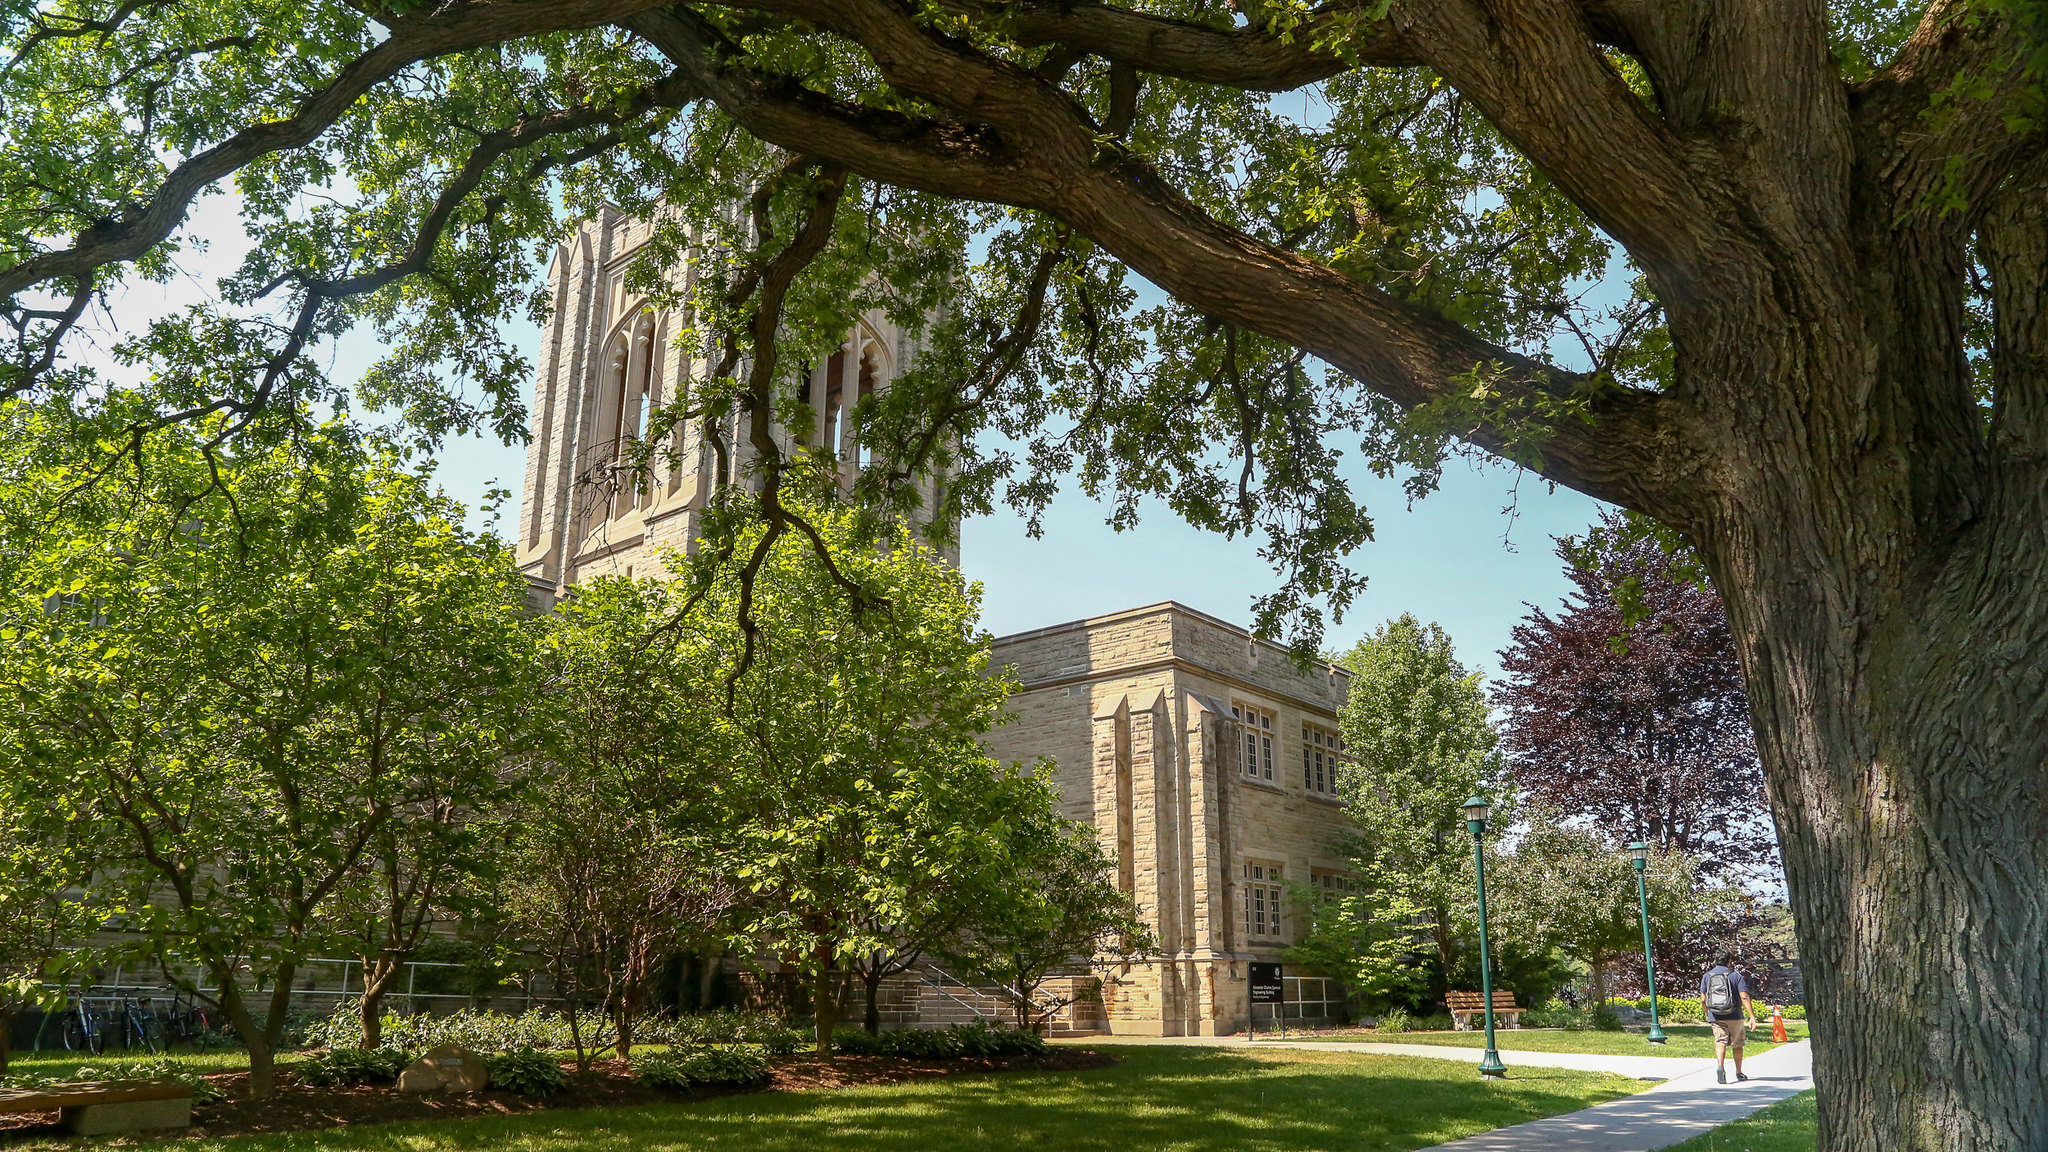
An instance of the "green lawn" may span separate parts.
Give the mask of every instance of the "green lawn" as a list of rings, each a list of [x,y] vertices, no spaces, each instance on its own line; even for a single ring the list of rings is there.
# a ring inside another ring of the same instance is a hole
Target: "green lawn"
[[[7,1076],[33,1075],[60,1079],[69,1078],[80,1066],[91,1065],[100,1068],[117,1068],[130,1064],[167,1058],[143,1053],[131,1054],[117,1050],[97,1056],[64,1051],[52,1052],[13,1052],[8,1063]],[[197,1052],[180,1050],[169,1053],[168,1058],[198,1073],[246,1069],[247,1053],[238,1047]],[[280,1058],[280,1064],[295,1058],[288,1055]]]
[[[1710,1058],[1714,1055],[1711,1031],[1706,1025],[1665,1025],[1669,1042],[1663,1045],[1649,1045],[1641,1032],[1549,1029],[1496,1029],[1496,1040],[1499,1051],[1562,1052]],[[1372,1034],[1325,1037],[1331,1041],[1431,1044],[1484,1049],[1484,1032],[1476,1029],[1472,1031],[1408,1032],[1384,1035]],[[1774,1047],[1767,1029],[1749,1033],[1745,1054],[1753,1055]],[[1787,1031],[1792,1040],[1804,1039],[1807,1034],[1805,1021],[1787,1021]]]
[[[1763,1110],[1746,1119],[1726,1125],[1672,1147],[1665,1152],[1813,1152],[1817,1145],[1817,1121],[1815,1095],[1810,1090]]]
[[[1102,1150],[1156,1149],[1253,1151],[1411,1149],[1624,1096],[1643,1086],[1626,1078],[1553,1069],[1515,1069],[1504,1083],[1483,1082],[1468,1069],[1443,1061],[1293,1050],[1237,1051],[1133,1046],[1117,1049],[1120,1066],[1087,1072],[969,1075],[846,1090],[748,1095],[657,1107],[549,1112],[472,1120],[358,1127],[179,1144],[196,1152],[314,1152],[663,1152],[705,1149],[757,1152],[904,1152],[959,1149]]]

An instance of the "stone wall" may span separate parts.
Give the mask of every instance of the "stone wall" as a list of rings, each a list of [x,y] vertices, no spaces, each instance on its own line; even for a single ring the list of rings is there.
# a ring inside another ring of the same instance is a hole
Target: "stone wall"
[[[1246,964],[1275,959],[1293,938],[1293,886],[1342,872],[1335,844],[1347,822],[1341,806],[1303,779],[1304,723],[1333,734],[1349,679],[1340,669],[1296,667],[1282,648],[1255,640],[1245,631],[1179,604],[1165,603],[999,638],[993,655],[1022,682],[1010,705],[1017,718],[988,737],[990,752],[1007,761],[1051,761],[1067,815],[1092,825],[1160,945],[1158,953],[1117,969],[1105,982],[1103,1001],[1111,1029],[1146,1034],[1227,1034],[1242,1031],[1250,1015]],[[1262,739],[1251,751],[1255,771],[1247,774],[1246,716]],[[1333,787],[1333,763],[1320,779]]]

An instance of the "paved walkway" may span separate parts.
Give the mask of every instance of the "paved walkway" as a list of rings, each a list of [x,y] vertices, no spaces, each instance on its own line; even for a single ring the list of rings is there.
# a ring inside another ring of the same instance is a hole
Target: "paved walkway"
[[[1496,1130],[1437,1146],[1454,1152],[1653,1152],[1740,1118],[1812,1087],[1810,1045],[1804,1041],[1781,1046],[1746,1059],[1749,1082],[1718,1085],[1711,1060],[1567,1053],[1501,1051],[1511,1077],[1516,1065],[1575,1068],[1663,1081],[1643,1092],[1579,1111]],[[1441,1046],[1336,1042],[1260,1041],[1249,1043],[1237,1037],[1090,1037],[1088,1043],[1297,1048],[1459,1060],[1476,1065],[1480,1050]]]
[[[1639,1094],[1568,1114],[1499,1129],[1438,1146],[1463,1152],[1643,1152],[1666,1148],[1813,1087],[1809,1044],[1805,1041],[1781,1046],[1745,1060],[1745,1069],[1752,1078],[1746,1083],[1717,1084],[1711,1068],[1672,1079]]]
[[[1459,1061],[1476,1067],[1482,1055],[1482,1049],[1440,1045],[1336,1041],[1246,1040],[1242,1037],[1164,1037],[1098,1036],[1085,1039],[1088,1044],[1129,1043],[1152,1045],[1251,1048],[1285,1048],[1315,1051],[1350,1052]],[[1667,1081],[1712,1068],[1712,1059],[1599,1054],[1510,1051],[1504,1043],[1500,1050],[1505,1064],[1615,1073],[1637,1079]]]

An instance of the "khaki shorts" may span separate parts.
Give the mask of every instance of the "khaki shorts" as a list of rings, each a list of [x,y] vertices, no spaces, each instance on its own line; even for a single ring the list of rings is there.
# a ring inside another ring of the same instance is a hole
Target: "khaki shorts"
[[[1717,1044],[1724,1044],[1733,1050],[1742,1050],[1746,1032],[1744,1019],[1734,1019],[1710,1021]]]

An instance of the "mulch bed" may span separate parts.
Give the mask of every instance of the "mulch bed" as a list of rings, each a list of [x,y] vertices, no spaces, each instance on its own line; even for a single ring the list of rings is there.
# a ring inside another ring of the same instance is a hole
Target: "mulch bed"
[[[687,1092],[647,1086],[631,1079],[622,1060],[597,1061],[589,1075],[577,1075],[569,1063],[569,1087],[541,1101],[494,1089],[466,1095],[402,1094],[391,1086],[317,1086],[299,1083],[289,1072],[281,1072],[277,1094],[263,1102],[246,1099],[247,1073],[224,1073],[207,1077],[227,1093],[227,1098],[195,1111],[193,1126],[181,1133],[138,1134],[115,1142],[271,1133],[352,1125],[519,1114],[545,1110],[618,1107],[675,1103],[748,1093],[834,1089],[956,1075],[1013,1071],[1065,1071],[1109,1067],[1117,1058],[1090,1050],[1061,1047],[1037,1057],[975,1058],[923,1061],[887,1057],[843,1055],[827,1061],[811,1056],[776,1057],[767,1084],[737,1088],[698,1088]],[[0,1145],[65,1137],[56,1113],[0,1114]]]

